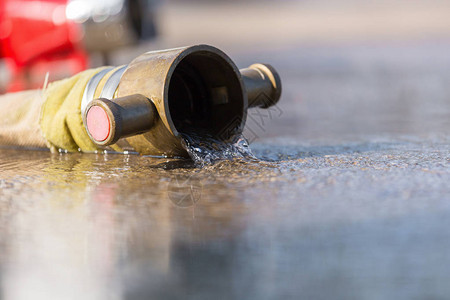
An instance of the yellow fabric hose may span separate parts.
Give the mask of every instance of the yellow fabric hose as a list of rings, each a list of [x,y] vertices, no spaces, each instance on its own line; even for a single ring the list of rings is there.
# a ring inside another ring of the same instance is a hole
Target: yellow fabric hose
[[[0,97],[0,145],[31,147],[44,148],[48,146],[52,151],[62,149],[70,152],[81,151],[88,153],[99,149],[90,139],[83,124],[80,108],[84,90],[90,78],[105,68],[103,67],[84,71],[70,78],[54,82],[42,90],[36,90],[7,94]],[[103,83],[99,85],[99,90],[112,72],[105,76]],[[114,150],[121,151],[121,147],[113,146]]]
[[[46,148],[47,144],[45,139],[42,136],[39,125],[40,112],[44,99],[40,90],[34,90],[28,91],[7,94],[0,97],[0,145],[39,148]]]

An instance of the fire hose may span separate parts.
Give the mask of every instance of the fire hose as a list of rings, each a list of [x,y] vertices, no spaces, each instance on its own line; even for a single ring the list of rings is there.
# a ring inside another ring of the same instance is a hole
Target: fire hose
[[[134,151],[142,154],[172,157],[188,155],[181,143],[181,134],[187,130],[205,132],[226,142],[231,141],[242,133],[247,116],[247,110],[254,107],[267,108],[277,103],[281,94],[281,80],[274,68],[266,64],[254,64],[247,68],[239,70],[230,58],[220,50],[207,44],[180,48],[147,52],[137,57],[128,65],[116,67],[103,67],[84,71],[70,78],[54,82],[41,89],[8,94],[0,96],[0,145],[34,148],[49,148],[53,151],[62,150],[70,152],[92,152],[102,150],[111,150],[119,152]]]

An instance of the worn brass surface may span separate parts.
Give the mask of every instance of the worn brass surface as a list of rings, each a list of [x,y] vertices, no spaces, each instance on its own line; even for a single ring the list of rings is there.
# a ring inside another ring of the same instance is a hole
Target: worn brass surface
[[[133,132],[129,131],[125,134],[120,133],[123,128],[111,129],[115,136],[102,142],[95,142],[99,145],[109,145],[117,141],[117,137],[132,135],[125,140],[135,151],[145,154],[169,156],[188,156],[181,144],[180,133],[193,132],[207,133],[227,142],[232,140],[242,133],[245,123],[249,106],[266,108],[274,104],[279,100],[281,92],[281,81],[275,70],[270,65],[256,64],[240,71],[229,57],[219,49],[208,45],[198,45],[189,47],[147,52],[133,60],[128,66],[121,78],[115,94],[114,102],[119,98],[139,94],[153,102],[158,114],[148,111],[152,126],[126,125],[127,122],[141,122],[130,117],[126,120],[112,122],[112,126],[135,128]],[[111,70],[100,83],[94,95],[98,97],[107,79],[115,72]],[[108,113],[114,120],[114,109],[111,109],[111,103],[100,100],[102,106],[109,106]],[[147,105],[144,100],[140,116],[144,116]],[[133,109],[139,112],[138,101]],[[144,126],[148,131],[141,135]]]

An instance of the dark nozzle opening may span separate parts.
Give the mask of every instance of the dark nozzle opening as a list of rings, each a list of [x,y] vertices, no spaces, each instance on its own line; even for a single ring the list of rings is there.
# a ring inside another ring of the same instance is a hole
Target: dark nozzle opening
[[[218,54],[207,51],[197,51],[186,56],[178,63],[171,76],[168,91],[168,101],[170,117],[174,127],[178,133],[185,133],[206,134],[224,140],[228,140],[240,134],[245,121],[246,101],[238,71],[231,62]]]

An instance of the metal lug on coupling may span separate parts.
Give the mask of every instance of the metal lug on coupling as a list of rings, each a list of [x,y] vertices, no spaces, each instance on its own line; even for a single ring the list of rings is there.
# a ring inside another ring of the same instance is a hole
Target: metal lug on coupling
[[[282,90],[281,79],[276,70],[271,65],[256,63],[247,68],[239,70],[240,71],[246,91],[247,91],[248,103],[249,108],[259,107],[263,108],[267,108],[276,104],[280,98]]]
[[[100,146],[105,146],[115,144],[120,138],[140,134],[149,131],[152,127],[157,117],[157,112],[153,103],[145,96],[138,94],[117,98],[114,98],[113,101],[103,98],[96,99],[90,102],[86,109],[84,120],[88,134],[94,143]]]

